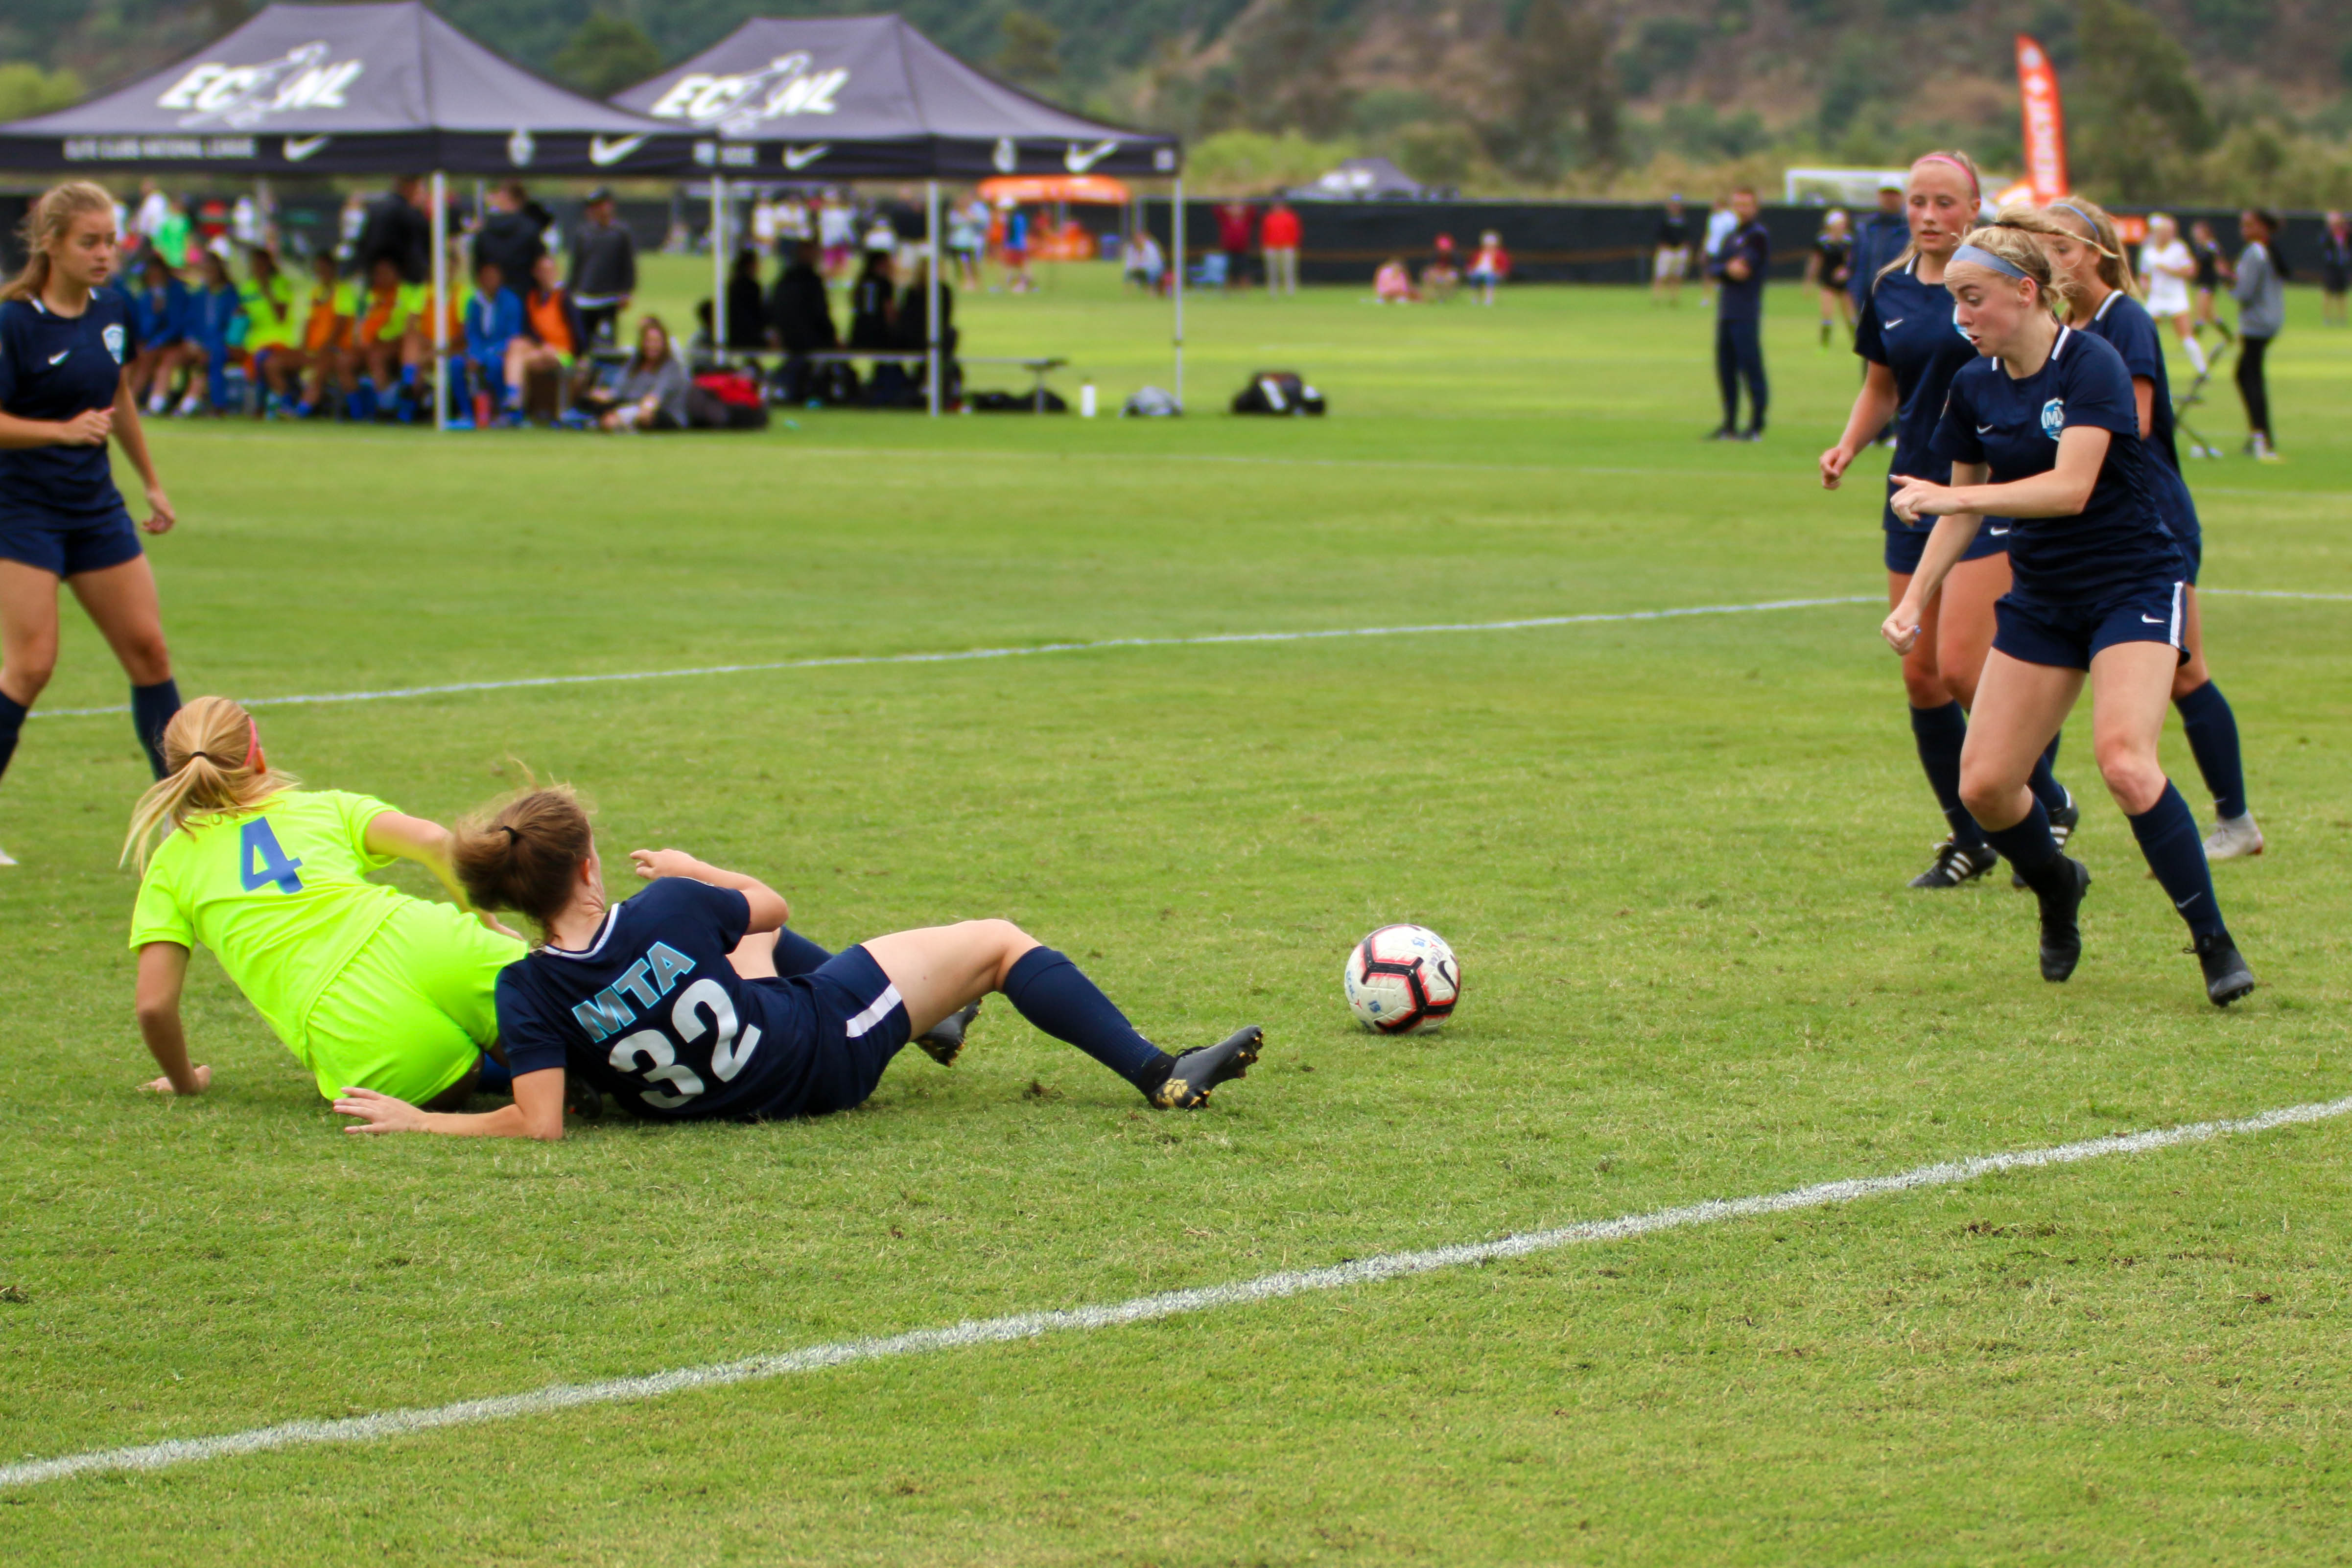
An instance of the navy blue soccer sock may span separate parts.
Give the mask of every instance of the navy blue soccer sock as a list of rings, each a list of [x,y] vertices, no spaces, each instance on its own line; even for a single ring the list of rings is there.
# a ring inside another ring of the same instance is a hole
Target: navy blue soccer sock
[[[0,776],[4,776],[17,744],[22,726],[29,711],[28,706],[17,703],[0,692]]]
[[[2210,867],[2193,816],[2176,787],[2168,782],[2160,799],[2148,811],[2127,818],[2147,862],[2195,936],[2224,935],[2227,931],[2217,905]]]
[[[2239,733],[2231,708],[2215,684],[2209,682],[2175,701],[2194,758],[2213,799],[2218,815],[2227,820],[2243,816],[2247,810]]]
[[[1008,974],[1003,991],[1017,1010],[1034,1027],[1085,1051],[1148,1094],[1166,1082],[1175,1060],[1139,1034],[1120,1011],[1065,954],[1041,946],[1022,956]]]
[[[480,1055],[475,1086],[477,1092],[490,1094],[512,1095],[513,1088],[513,1075],[509,1068],[485,1051]]]
[[[1920,762],[1958,845],[1972,849],[1985,842],[1985,834],[1962,803],[1959,796],[1960,758],[1967,733],[1966,716],[1957,701],[1934,708],[1911,707],[1910,717]]]
[[[2054,777],[2053,768],[2062,737],[2054,737],[2037,760],[2028,780],[2028,787],[2046,810],[2055,811],[2071,802],[2071,794]]]
[[[789,977],[809,974],[835,955],[787,926],[780,930],[774,954],[774,960],[779,977]]]
[[[2037,798],[2025,819],[2006,829],[1984,830],[1987,840],[2037,894],[2047,893],[2057,894],[2069,888],[2063,857],[2053,835],[2048,812]]]
[[[166,776],[167,769],[163,750],[163,737],[165,727],[183,705],[174,681],[169,678],[151,685],[134,685],[130,689],[134,728],[148,758],[153,776],[158,781]]]

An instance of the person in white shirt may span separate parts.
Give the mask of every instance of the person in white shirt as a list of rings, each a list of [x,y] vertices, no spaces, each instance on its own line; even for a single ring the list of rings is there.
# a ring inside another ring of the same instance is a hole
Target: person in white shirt
[[[817,214],[818,235],[823,251],[823,267],[828,280],[836,280],[848,266],[856,246],[856,214],[836,193],[827,193]]]
[[[1704,304],[1712,299],[1713,263],[1719,255],[1725,244],[1741,225],[1727,196],[1717,203],[1710,212],[1705,230],[1700,271]]]
[[[2149,314],[2158,321],[2168,320],[2190,362],[2200,376],[2210,371],[2206,356],[2193,331],[2189,287],[2197,267],[2189,247],[2181,240],[2175,219],[2158,212],[2148,218],[2147,236],[2141,248],[2138,268]]]
[[[806,203],[798,194],[788,193],[776,206],[776,220],[779,240],[787,252],[796,249],[799,243],[814,237],[811,215]]]
[[[778,215],[776,204],[763,193],[756,200],[751,213],[750,232],[755,251],[762,257],[775,253],[778,235]]]
[[[1126,282],[1138,286],[1148,294],[1157,293],[1165,267],[1164,255],[1153,235],[1148,230],[1139,228],[1126,247],[1123,270]]]

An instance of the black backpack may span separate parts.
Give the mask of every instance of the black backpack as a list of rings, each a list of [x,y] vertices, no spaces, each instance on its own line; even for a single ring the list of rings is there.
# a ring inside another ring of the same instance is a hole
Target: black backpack
[[[1232,401],[1232,412],[1236,414],[1321,415],[1326,412],[1326,403],[1320,393],[1294,371],[1259,371]]]

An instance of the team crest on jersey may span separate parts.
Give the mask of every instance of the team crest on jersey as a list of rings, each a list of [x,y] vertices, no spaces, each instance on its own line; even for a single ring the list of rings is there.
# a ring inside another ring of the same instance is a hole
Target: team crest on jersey
[[[102,329],[101,339],[104,346],[117,364],[122,363],[125,343],[125,334],[123,327],[119,324],[109,324]]]
[[[2053,441],[2060,439],[2064,426],[2063,406],[2063,400],[2054,398],[2044,403],[2041,414],[2041,424],[2045,434]]]

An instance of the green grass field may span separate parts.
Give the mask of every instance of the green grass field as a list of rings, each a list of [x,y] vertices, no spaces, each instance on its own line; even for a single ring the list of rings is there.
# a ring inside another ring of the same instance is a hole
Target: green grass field
[[[1265,1061],[1200,1115],[1149,1115],[1122,1083],[992,1002],[952,1071],[906,1052],[866,1108],[819,1123],[654,1130],[607,1120],[551,1146],[350,1136],[208,958],[194,967],[191,1030],[215,1087],[194,1102],[143,1097],[117,848],[144,768],[122,716],[36,717],[0,795],[0,1463],[491,1396],[1162,1291],[2346,1095],[2352,985],[2352,603],[2210,594],[2211,663],[2239,711],[2267,856],[2217,868],[2221,897],[2264,988],[2216,1014],[2074,727],[2062,771],[2085,799],[2087,959],[2063,988],[2034,977],[2031,900],[1999,885],[1924,895],[1903,888],[1939,834],[1872,603],[1507,631],[1095,650],[980,662],[860,664],[261,708],[273,761],[445,820],[518,782],[517,762],[582,787],[611,849],[673,843],[769,878],[819,941],[997,913],[1073,951],[1152,1036],[1180,1046],[1263,1021]],[[0,1557],[11,1563],[954,1563],[2343,1562],[2352,1482],[2352,1124],[2337,1121],[1117,1328],[872,1363],[639,1403],[0,1490]],[[801,414],[765,435],[624,438],[167,424],[154,442],[184,525],[154,548],[183,689],[248,697],[1078,642],[1457,622],[1882,594],[1873,485],[1825,496],[1810,476],[1855,382],[1787,287],[1769,332],[1775,423],[1760,446],[1715,446],[1708,319],[1619,289],[1517,289],[1498,308],[1376,309],[1350,289],[1194,302],[1187,392],[1210,412],[1259,366],[1304,370],[1332,399],[1324,423]],[[2272,372],[2286,466],[2198,465],[2210,590],[2352,595],[2352,344],[2299,292]],[[1165,373],[1165,311],[1069,268],[1042,295],[962,301],[971,352],[1067,352],[1111,402]],[[1388,920],[1433,925],[1464,956],[1465,1003],[1443,1034],[1381,1041],[1353,1030],[1337,980],[1349,945]],[[72,610],[51,709],[120,704],[121,677]],[[669,263],[655,302],[683,316],[692,269]],[[2201,818],[2208,806],[2175,731],[2167,753]]]

